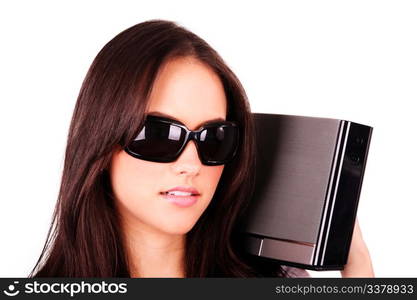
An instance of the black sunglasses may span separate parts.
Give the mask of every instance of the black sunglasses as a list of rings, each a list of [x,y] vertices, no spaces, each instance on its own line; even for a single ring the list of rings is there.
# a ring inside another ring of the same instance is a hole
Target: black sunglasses
[[[156,162],[173,162],[180,156],[188,141],[193,140],[195,141],[199,157],[201,161],[204,165],[221,165],[231,161],[237,152],[239,136],[239,129],[236,123],[229,121],[224,121],[209,123],[194,131],[189,130],[186,126],[178,121],[163,117],[148,115],[142,128],[137,136],[125,149],[127,153],[136,158]]]

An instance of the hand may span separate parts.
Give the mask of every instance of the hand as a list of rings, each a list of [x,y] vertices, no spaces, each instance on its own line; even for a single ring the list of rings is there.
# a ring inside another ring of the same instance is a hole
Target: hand
[[[356,219],[349,252],[347,263],[344,268],[341,272],[342,277],[374,277],[374,273],[370,256],[368,249],[363,239],[361,231],[359,225],[358,220]]]

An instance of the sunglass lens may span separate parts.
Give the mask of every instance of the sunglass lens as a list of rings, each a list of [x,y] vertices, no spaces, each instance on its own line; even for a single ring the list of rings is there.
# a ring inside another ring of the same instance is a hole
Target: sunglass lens
[[[203,160],[208,164],[222,164],[227,161],[231,159],[235,153],[237,147],[238,139],[238,131],[237,127],[233,126],[225,125],[220,126],[209,127],[202,131],[200,137],[199,142],[199,146]]]
[[[140,156],[144,159],[159,161],[168,161],[175,158],[174,157],[181,147],[186,135],[185,131],[181,128],[172,124],[157,121],[147,120],[141,131],[133,142],[128,147],[130,151]]]

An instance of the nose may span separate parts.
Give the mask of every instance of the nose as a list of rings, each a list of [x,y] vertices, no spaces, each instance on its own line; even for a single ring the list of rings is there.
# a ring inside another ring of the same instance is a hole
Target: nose
[[[173,164],[174,171],[177,173],[186,173],[191,175],[195,175],[199,173],[201,168],[202,164],[199,157],[195,142],[191,139],[187,144],[178,158]]]

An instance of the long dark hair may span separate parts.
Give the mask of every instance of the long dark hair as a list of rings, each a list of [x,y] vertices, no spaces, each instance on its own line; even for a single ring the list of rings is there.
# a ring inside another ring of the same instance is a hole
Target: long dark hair
[[[275,262],[246,255],[240,244],[240,236],[237,227],[253,192],[255,159],[254,150],[254,126],[249,103],[244,90],[238,79],[217,53],[201,38],[173,22],[161,20],[151,20],[131,27],[120,33],[104,46],[94,60],[83,82],[75,107],[69,130],[61,184],[53,218],[44,247],[30,277],[130,277],[129,265],[122,239],[119,218],[114,205],[114,196],[111,189],[108,170],[111,157],[117,146],[125,147],[133,139],[144,122],[150,92],[158,70],[171,58],[191,56],[198,59],[212,69],[222,81],[228,102],[226,119],[237,122],[243,132],[237,156],[224,169],[212,201],[193,228],[186,234],[185,267],[186,277],[248,277],[283,276],[282,268]]]

